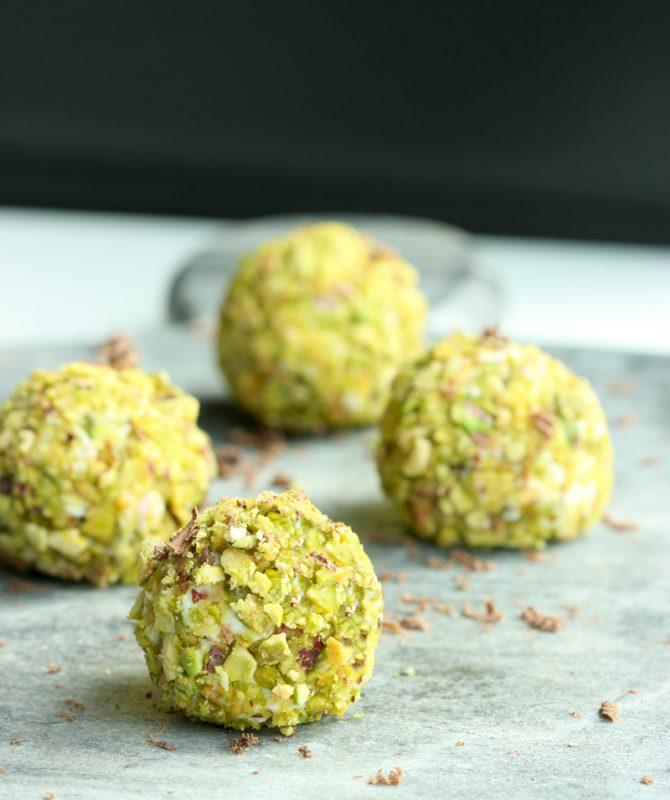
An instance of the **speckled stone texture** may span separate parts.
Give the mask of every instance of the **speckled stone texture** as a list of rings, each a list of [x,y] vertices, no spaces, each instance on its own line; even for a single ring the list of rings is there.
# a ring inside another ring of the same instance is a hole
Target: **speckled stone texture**
[[[459,612],[464,601],[480,609],[489,595],[505,617],[489,627],[471,619],[427,610],[421,614],[431,628],[381,636],[375,673],[360,702],[343,717],[300,727],[295,737],[276,742],[272,732],[261,733],[259,744],[237,757],[229,748],[237,734],[155,709],[149,678],[126,615],[137,591],[130,586],[101,590],[28,576],[35,589],[17,594],[5,591],[18,576],[6,569],[0,575],[0,766],[0,798],[40,798],[50,791],[57,800],[76,798],[370,798],[388,794],[395,797],[588,798],[668,797],[668,736],[670,713],[670,513],[667,506],[670,489],[670,360],[657,357],[551,350],[594,384],[609,414],[617,457],[617,483],[610,513],[615,519],[635,522],[637,531],[622,533],[598,524],[586,538],[546,550],[554,563],[532,562],[518,552],[484,554],[496,564],[492,571],[471,574],[457,564],[444,571],[427,567],[424,560],[448,555],[425,545],[365,542],[378,573],[407,571],[405,582],[384,581],[387,611],[410,615],[413,607],[401,600],[403,592],[436,597]],[[403,529],[380,491],[370,451],[370,430],[340,437],[297,441],[259,470],[252,488],[245,491],[242,477],[214,483],[209,500],[225,494],[257,494],[280,470],[296,478],[324,512],[353,526],[364,538],[373,532],[399,536]],[[144,344],[146,369],[166,365],[174,380],[203,399],[202,425],[220,443],[239,418],[221,396],[209,344],[176,333]],[[85,353],[74,349],[0,352],[0,393],[4,396],[32,364],[50,366]],[[518,618],[526,604],[567,619],[556,634],[532,630]],[[369,786],[372,773],[401,766],[406,776],[400,787]],[[607,698],[620,705],[620,722],[600,720],[597,708]],[[624,396],[607,391],[610,380],[632,380],[634,391]],[[154,738],[176,746],[175,752],[148,745],[147,734],[163,730]],[[563,604],[578,604],[582,615],[573,620]],[[456,589],[454,577],[467,576],[470,588]],[[297,751],[306,744],[314,755],[306,760]],[[82,711],[64,701],[67,696],[86,706]],[[645,774],[654,777],[653,786],[640,783]],[[414,667],[414,676],[399,675],[405,667]],[[60,672],[48,673],[50,661],[60,666]],[[62,710],[72,713],[74,721],[56,714]],[[644,463],[655,454],[659,464]]]

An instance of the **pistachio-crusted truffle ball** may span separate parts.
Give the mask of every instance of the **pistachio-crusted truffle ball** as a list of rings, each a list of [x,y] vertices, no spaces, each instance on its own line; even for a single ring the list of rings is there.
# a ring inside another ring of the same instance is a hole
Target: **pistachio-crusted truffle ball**
[[[195,517],[167,543],[145,543],[141,592],[130,615],[136,622],[136,636],[145,653],[151,677],[169,707],[183,711],[189,717],[240,729],[276,726],[287,731],[298,723],[317,720],[326,713],[340,714],[359,697],[361,688],[371,676],[381,622],[382,604],[380,584],[356,534],[344,524],[333,522],[297,491],[261,493],[255,501],[227,498]]]
[[[116,368],[103,364],[70,363],[55,371],[41,369],[19,384],[0,408],[0,560],[68,579],[84,579],[100,585],[116,581],[135,582],[141,543],[146,535],[166,537],[189,518],[192,507],[203,499],[215,467],[209,439],[196,425],[199,402],[170,383],[166,374],[149,375],[136,368]]]
[[[549,540],[572,540],[601,516],[612,486],[612,449],[603,409],[588,382],[575,376],[565,365],[535,347],[515,344],[488,330],[482,337],[457,333],[445,339],[401,372],[393,383],[391,400],[383,417],[377,459],[383,487],[418,536],[446,547],[458,544],[475,547],[540,548]]]
[[[426,303],[417,286],[417,274],[411,266],[389,250],[379,246],[347,225],[331,222],[306,226],[262,246],[244,258],[230,287],[222,309],[218,341],[220,362],[238,404],[270,426],[307,431],[367,424],[378,420],[387,400],[390,383],[401,363],[419,353],[422,346]]]

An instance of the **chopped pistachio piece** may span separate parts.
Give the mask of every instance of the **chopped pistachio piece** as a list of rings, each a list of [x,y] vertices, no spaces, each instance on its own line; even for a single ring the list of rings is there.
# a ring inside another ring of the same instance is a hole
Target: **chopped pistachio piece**
[[[315,430],[365,424],[378,421],[387,399],[390,382],[401,363],[422,351],[426,301],[417,286],[418,275],[408,263],[349,226],[333,221],[304,226],[245,255],[228,291],[221,313],[218,341],[220,363],[238,403],[270,426],[298,430]]]
[[[564,364],[535,347],[516,344],[488,331],[480,337],[456,332],[401,370],[392,385],[391,398],[380,424],[381,432],[376,460],[384,489],[417,535],[441,546],[540,548],[548,541],[574,539],[601,516],[611,492],[613,454],[605,416],[597,396],[587,381],[574,375]]]

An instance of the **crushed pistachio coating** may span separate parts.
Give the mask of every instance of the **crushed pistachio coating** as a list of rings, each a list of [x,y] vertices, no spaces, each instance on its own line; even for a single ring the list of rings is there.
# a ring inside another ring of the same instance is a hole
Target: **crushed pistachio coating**
[[[445,547],[459,544],[471,547],[540,548],[550,540],[572,540],[601,516],[611,491],[613,454],[604,411],[589,383],[573,374],[565,365],[533,346],[517,345],[490,331],[479,337],[458,332],[445,339],[400,372],[393,384],[391,400],[382,419],[377,461],[383,487],[417,535]]]
[[[238,404],[270,426],[305,432],[377,422],[387,401],[390,383],[401,363],[422,351],[426,301],[417,286],[418,274],[406,261],[345,224],[328,222],[304,226],[288,235],[265,244],[243,258],[223,304],[218,339],[220,362]]]
[[[76,362],[65,365],[58,370],[39,370],[20,383],[0,407],[0,559],[22,568],[33,568],[53,576],[105,585],[115,581],[136,582],[140,547],[144,536],[166,537],[189,518],[192,507],[203,499],[215,466],[208,436],[197,427],[198,401],[171,384],[165,373],[147,374],[136,368],[116,369],[107,365]]]
[[[129,616],[136,621],[136,638],[145,652],[148,669],[166,705],[193,718],[240,729],[274,726],[288,732],[298,723],[317,720],[326,713],[341,714],[358,699],[362,686],[371,678],[382,615],[381,587],[357,535],[346,525],[329,520],[299,491],[264,492],[255,499],[225,498],[198,515],[167,543],[144,543],[141,591]]]

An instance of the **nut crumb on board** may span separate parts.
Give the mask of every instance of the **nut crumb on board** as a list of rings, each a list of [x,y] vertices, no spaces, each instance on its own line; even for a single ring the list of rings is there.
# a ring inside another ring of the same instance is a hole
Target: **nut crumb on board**
[[[521,619],[531,627],[547,632],[556,632],[564,626],[566,620],[562,617],[541,613],[534,606],[527,606],[520,615]]]
[[[640,783],[647,785],[651,785],[655,782],[654,781],[653,777],[649,775],[645,775],[640,779]]]
[[[302,745],[297,748],[298,753],[305,759],[312,758],[312,753],[309,747],[305,745]]]
[[[604,700],[601,704],[599,711],[600,717],[611,722],[616,722],[620,720],[620,710],[618,705],[609,700]]]
[[[387,775],[383,774],[381,769],[371,776],[368,783],[374,785],[398,785],[404,780],[404,773],[401,767],[397,767],[389,771]]]
[[[47,667],[47,673],[52,674],[56,674],[61,672],[61,668],[57,663],[53,662],[48,662]]]

